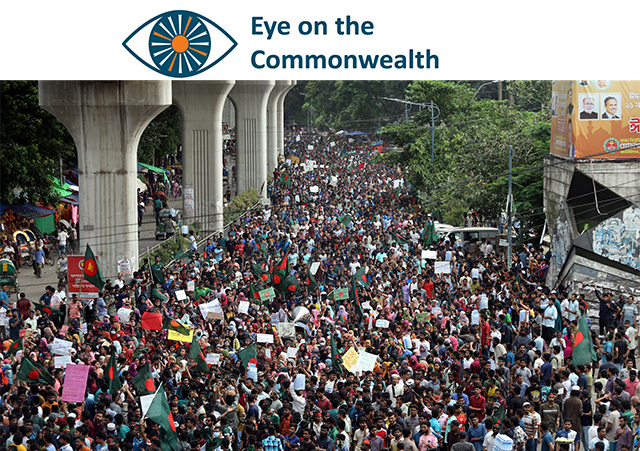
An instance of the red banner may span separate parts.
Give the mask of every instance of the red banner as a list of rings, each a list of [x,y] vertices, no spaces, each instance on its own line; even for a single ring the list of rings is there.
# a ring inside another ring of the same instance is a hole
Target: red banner
[[[98,293],[98,288],[84,279],[84,256],[68,256],[68,295],[78,294],[80,299],[92,299],[97,297]]]

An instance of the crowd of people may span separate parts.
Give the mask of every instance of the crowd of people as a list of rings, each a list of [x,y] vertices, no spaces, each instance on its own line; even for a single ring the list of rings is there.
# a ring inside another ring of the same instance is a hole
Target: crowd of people
[[[531,246],[519,248],[509,263],[497,242],[447,242],[433,234],[435,222],[403,186],[401,170],[378,163],[369,143],[344,136],[314,134],[288,129],[285,142],[287,159],[276,170],[270,203],[245,215],[223,235],[211,240],[169,267],[157,260],[130,275],[107,280],[97,299],[86,303],[65,294],[65,286],[49,287],[39,300],[11,302],[2,289],[0,299],[5,312],[0,445],[9,450],[153,450],[376,451],[387,450],[506,451],[568,450],[629,451],[637,449],[640,420],[636,359],[638,313],[631,297],[618,304],[600,289],[600,333],[582,330],[588,307],[582,294],[546,287],[544,269],[549,256]],[[90,366],[84,402],[62,402],[66,369],[55,367],[54,340],[72,342],[68,351],[73,363]],[[141,401],[149,386],[136,383],[138,375],[150,373],[152,393],[166,395],[168,426],[149,413]],[[34,383],[24,366],[40,364],[53,379]],[[573,354],[584,339],[593,343],[593,359]],[[375,355],[373,368],[362,367],[347,356]],[[168,326],[150,326],[149,318],[171,319]],[[177,339],[174,333],[184,327],[192,339]]]

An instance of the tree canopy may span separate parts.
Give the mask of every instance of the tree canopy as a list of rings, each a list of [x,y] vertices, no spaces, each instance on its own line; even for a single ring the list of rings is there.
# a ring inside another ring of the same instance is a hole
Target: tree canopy
[[[4,203],[12,203],[17,194],[18,202],[42,202],[46,204],[53,204],[59,196],[52,190],[55,176],[59,177],[61,159],[64,167],[76,166],[77,160],[73,139],[62,123],[38,105],[38,86],[36,81],[2,81],[0,85],[0,129],[2,160],[0,167],[0,197]]]

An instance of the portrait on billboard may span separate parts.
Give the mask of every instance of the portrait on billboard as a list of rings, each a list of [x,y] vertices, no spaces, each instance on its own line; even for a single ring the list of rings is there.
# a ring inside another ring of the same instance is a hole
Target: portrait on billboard
[[[599,95],[592,93],[579,93],[579,108],[580,106],[579,119],[582,120],[599,120]]]
[[[621,120],[619,109],[620,101],[621,96],[620,93],[607,93],[607,96],[603,95],[602,105],[603,111],[601,117],[604,120]]]

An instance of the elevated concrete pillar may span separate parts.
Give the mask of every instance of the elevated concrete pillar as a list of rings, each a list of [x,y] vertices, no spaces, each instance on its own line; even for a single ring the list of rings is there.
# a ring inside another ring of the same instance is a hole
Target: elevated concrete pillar
[[[269,95],[276,82],[272,80],[266,81],[238,81],[229,94],[234,103],[236,110],[236,134],[237,150],[236,159],[237,189],[238,193],[254,188],[262,199],[266,198],[267,164],[267,106]]]
[[[189,224],[197,221],[201,224],[202,230],[208,232],[223,231],[223,145],[222,122],[223,110],[226,98],[235,83],[234,81],[189,81],[175,80],[172,85],[174,103],[181,109],[182,120],[183,154],[182,158],[183,172],[183,209],[185,222]]]
[[[292,88],[291,80],[277,80],[269,96],[267,108],[267,173],[272,174],[278,164],[278,144],[281,140],[279,136],[283,134],[283,115],[284,95]]]
[[[130,260],[133,268],[138,266],[137,185],[137,147],[143,131],[154,117],[171,104],[171,81],[39,81],[39,97],[40,105],[63,122],[73,136],[78,153],[80,249],[83,254],[87,242],[97,256],[105,277],[113,278],[117,273],[117,262],[124,259]]]
[[[281,95],[278,101],[277,114],[278,127],[277,138],[277,154],[276,159],[279,157],[284,157],[284,127],[285,123],[284,116],[284,102],[286,97],[288,93],[296,84],[296,80],[290,80],[289,84],[285,90]]]

